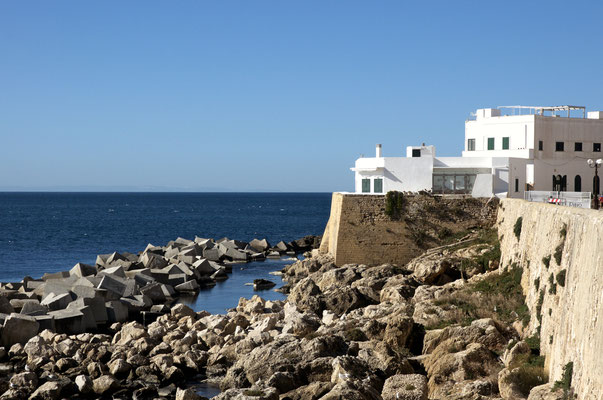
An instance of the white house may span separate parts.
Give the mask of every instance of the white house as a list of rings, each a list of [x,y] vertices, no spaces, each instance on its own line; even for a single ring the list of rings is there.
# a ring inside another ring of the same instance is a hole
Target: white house
[[[474,118],[465,122],[465,149],[460,157],[436,157],[434,146],[409,146],[406,150],[406,157],[383,157],[381,145],[377,145],[376,157],[362,157],[356,160],[355,167],[350,169],[355,172],[355,193],[385,193],[392,190],[403,191],[413,191],[428,190],[434,193],[451,194],[470,194],[475,197],[523,197],[524,190],[598,192],[599,185],[594,181],[594,172],[586,161],[603,157],[601,147],[603,140],[603,111],[587,112],[584,107],[572,106],[540,107],[510,106],[493,109],[478,109]]]

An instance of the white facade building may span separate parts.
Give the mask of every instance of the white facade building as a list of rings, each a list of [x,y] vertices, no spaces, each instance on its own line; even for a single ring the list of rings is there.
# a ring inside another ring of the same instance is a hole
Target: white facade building
[[[586,113],[584,107],[569,106],[547,107],[512,106],[477,110],[475,118],[465,122],[465,149],[460,157],[436,157],[434,146],[407,146],[406,157],[382,157],[381,145],[377,145],[376,156],[358,158],[353,169],[355,173],[355,193],[385,193],[392,190],[414,192],[424,190],[445,194],[470,194],[475,197],[523,197],[524,190],[598,192],[593,171],[586,161],[603,157],[601,146],[603,142],[603,112],[598,111]],[[502,110],[510,110],[514,114],[503,115]],[[563,117],[557,113],[567,113]]]

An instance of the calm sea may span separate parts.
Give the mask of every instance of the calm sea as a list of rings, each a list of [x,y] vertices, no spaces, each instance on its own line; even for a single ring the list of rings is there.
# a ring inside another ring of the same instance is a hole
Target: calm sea
[[[26,275],[39,279],[44,273],[70,269],[77,262],[94,264],[96,255],[116,251],[138,252],[143,250],[147,244],[162,245],[178,237],[193,239],[195,235],[217,239],[224,237],[246,241],[256,238],[267,238],[273,245],[282,240],[289,241],[308,235],[322,235],[330,210],[331,193],[6,193],[0,193],[0,282],[19,281]],[[235,266],[231,279],[193,300],[196,308],[204,308],[213,313],[234,305],[225,303],[227,299],[238,299],[240,293],[248,298],[253,294],[250,288],[241,284],[280,268],[291,260],[279,260]],[[273,292],[267,292],[261,295],[267,298],[282,296]],[[240,291],[233,289],[242,286]]]

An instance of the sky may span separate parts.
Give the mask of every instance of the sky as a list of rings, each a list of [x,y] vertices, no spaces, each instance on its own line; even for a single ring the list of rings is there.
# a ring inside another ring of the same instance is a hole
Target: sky
[[[458,156],[463,148],[464,122],[475,109],[504,105],[584,105],[589,110],[603,110],[603,2],[534,2],[304,0],[178,1],[57,1],[0,0],[0,190],[187,191],[253,191],[320,192],[353,190],[353,174],[349,169],[361,154],[373,156],[376,143],[382,143],[384,156],[401,156],[408,145],[433,144],[439,156]]]

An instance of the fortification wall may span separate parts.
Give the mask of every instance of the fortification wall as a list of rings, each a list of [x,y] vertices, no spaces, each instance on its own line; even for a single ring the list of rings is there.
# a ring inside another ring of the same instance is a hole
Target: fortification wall
[[[428,248],[437,246],[449,235],[476,226],[490,225],[494,224],[496,212],[496,200],[465,198],[446,198],[415,194],[404,195],[404,200],[401,218],[394,220],[385,214],[385,196],[333,193],[330,217],[324,232],[320,251],[334,256],[336,265],[351,263],[373,265],[388,263],[403,265]]]
[[[546,356],[545,366],[552,382],[561,379],[564,365],[573,361],[573,384],[579,399],[603,399],[603,362],[601,358],[603,351],[603,212],[529,202],[513,199],[505,199],[501,203],[497,221],[501,243],[501,268],[508,268],[514,264],[523,267],[522,285],[531,314],[531,320],[528,334],[540,333],[541,354]],[[513,231],[521,216],[521,231],[518,239]]]

